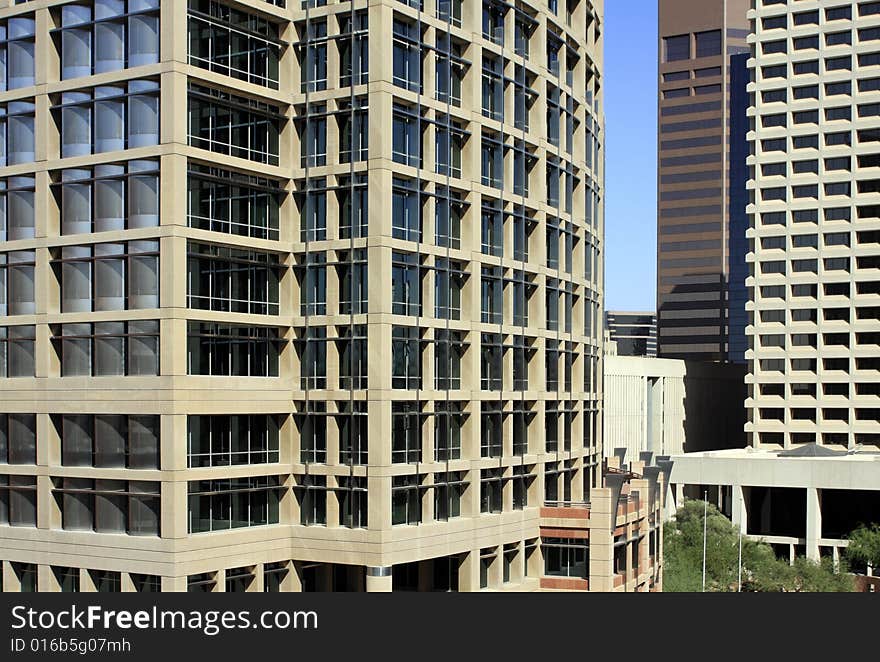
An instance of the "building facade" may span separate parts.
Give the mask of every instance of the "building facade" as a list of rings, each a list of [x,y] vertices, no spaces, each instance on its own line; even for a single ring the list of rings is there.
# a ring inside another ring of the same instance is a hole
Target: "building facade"
[[[626,448],[629,457],[638,458],[642,452],[651,452],[658,456],[673,456],[710,450],[742,448],[747,444],[744,429],[745,367],[741,365],[640,357],[606,355],[604,361],[603,454],[608,459],[620,448]]]
[[[539,588],[541,576],[574,572],[572,563],[551,563],[542,543],[540,507],[545,502],[584,501],[601,479],[603,204],[602,2],[548,2],[208,0],[2,1],[3,52],[0,286],[0,550],[3,590],[162,591],[463,590]]]
[[[656,357],[657,353],[657,325],[656,315],[652,312],[633,312],[605,311],[605,326],[611,340],[617,343],[617,353],[622,356],[633,356]]]
[[[744,360],[744,316],[745,290],[744,251],[731,244],[745,231],[745,176],[733,166],[736,154],[745,155],[746,84],[742,54],[747,52],[749,0],[659,0],[658,196],[657,300],[658,322],[658,352],[660,357],[713,361]]]
[[[613,456],[604,462],[606,487],[593,489],[590,502],[547,502],[541,509],[541,538],[545,556],[554,572],[541,577],[540,588],[546,591],[663,592],[663,527],[668,488],[661,462],[633,460],[624,465],[621,457]],[[569,564],[566,573],[554,571],[565,564]]]
[[[865,2],[771,3],[765,1],[753,11],[755,27],[752,92],[754,97],[751,168],[750,243],[750,317],[749,432],[754,448],[784,449],[815,443],[842,450],[860,448],[880,450],[880,364],[877,357],[880,334],[880,174],[880,124],[877,45],[880,32],[880,3]]]
[[[749,286],[747,449],[677,456],[671,480],[695,497],[710,492],[746,534],[765,539],[787,556],[838,557],[848,534],[860,524],[880,520],[880,277],[880,2],[847,0],[759,0],[748,13],[754,29],[751,44],[749,195]]]

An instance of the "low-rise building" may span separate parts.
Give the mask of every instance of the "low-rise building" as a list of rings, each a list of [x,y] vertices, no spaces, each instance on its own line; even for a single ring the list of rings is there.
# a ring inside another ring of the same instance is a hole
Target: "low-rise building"
[[[626,448],[631,458],[644,451],[652,451],[660,455],[675,455],[697,451],[744,447],[745,402],[744,366],[679,360],[620,356],[610,356],[606,353],[604,360],[604,455],[609,458],[617,448]]]

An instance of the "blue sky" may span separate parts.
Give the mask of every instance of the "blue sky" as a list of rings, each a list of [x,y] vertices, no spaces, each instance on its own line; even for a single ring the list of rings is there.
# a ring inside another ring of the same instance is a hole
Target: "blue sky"
[[[657,52],[657,0],[605,0],[605,74],[606,148],[606,272],[605,276],[606,310],[654,310],[656,302],[656,164]]]

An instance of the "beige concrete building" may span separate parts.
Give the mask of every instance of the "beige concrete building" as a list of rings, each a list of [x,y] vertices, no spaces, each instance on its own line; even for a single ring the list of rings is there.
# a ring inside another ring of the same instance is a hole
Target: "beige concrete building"
[[[770,544],[780,557],[792,559],[798,556],[816,560],[827,557],[837,561],[848,542],[847,535],[861,523],[876,521],[880,510],[880,455],[866,452],[836,452],[821,447],[824,452],[806,447],[785,451],[757,450],[749,448],[674,455],[667,513],[673,513],[685,498],[707,498],[719,507],[745,535]]]
[[[878,147],[880,143],[880,60],[876,56],[880,26],[880,6],[871,2],[825,2],[766,3],[751,13],[756,27],[751,65],[755,81],[750,87],[754,97],[751,165],[753,169],[750,240],[751,290],[750,314],[749,433],[755,448],[784,449],[816,443],[836,449],[880,450],[880,364],[877,357],[880,344],[880,194]]]
[[[582,572],[566,552],[583,540],[543,548],[540,507],[546,502],[584,502],[599,483],[601,466],[603,209],[602,1],[553,2],[206,0],[1,1],[0,18],[3,57],[0,282],[0,548],[3,591],[102,591],[527,590],[540,587],[542,577]]]
[[[608,356],[604,356],[603,453],[606,458],[613,457],[617,449],[625,448],[629,457],[638,458],[641,453],[650,452],[659,456],[675,456],[702,451],[744,447],[747,443],[744,431],[745,369],[741,365],[625,356]]]

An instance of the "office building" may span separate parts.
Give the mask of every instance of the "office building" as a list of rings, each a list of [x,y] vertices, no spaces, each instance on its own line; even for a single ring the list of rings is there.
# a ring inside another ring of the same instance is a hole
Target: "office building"
[[[653,312],[633,312],[605,311],[605,326],[611,340],[617,343],[617,353],[622,356],[633,356],[656,357],[657,349],[657,339],[656,316]]]
[[[746,15],[750,0],[659,0],[658,196],[657,298],[658,330],[659,357],[712,361],[744,361],[745,249],[740,239],[746,231],[744,159],[747,145],[745,128],[747,104],[745,66],[749,25]]]
[[[756,12],[757,29],[753,67],[755,96],[751,194],[751,292],[749,433],[756,448],[788,448],[815,443],[844,450],[861,446],[880,451],[880,365],[877,358],[880,341],[880,208],[878,204],[880,156],[880,91],[874,90],[880,71],[875,34],[880,32],[880,3],[822,2],[808,10],[800,3],[765,3]]]
[[[570,559],[584,553],[584,538],[542,540],[540,508],[544,502],[583,502],[600,483],[603,275],[603,28],[601,0],[550,2],[207,0],[2,1],[2,242],[0,246],[0,555],[4,591],[524,590],[541,587],[541,578],[583,572]]]
[[[721,486],[718,497],[746,533],[763,537],[789,554],[838,556],[847,534],[862,522],[880,522],[880,198],[880,2],[826,0],[819,2],[761,0],[749,13],[756,32],[751,38],[750,129],[749,279],[748,424],[749,449],[678,457],[671,481],[684,485]]]

